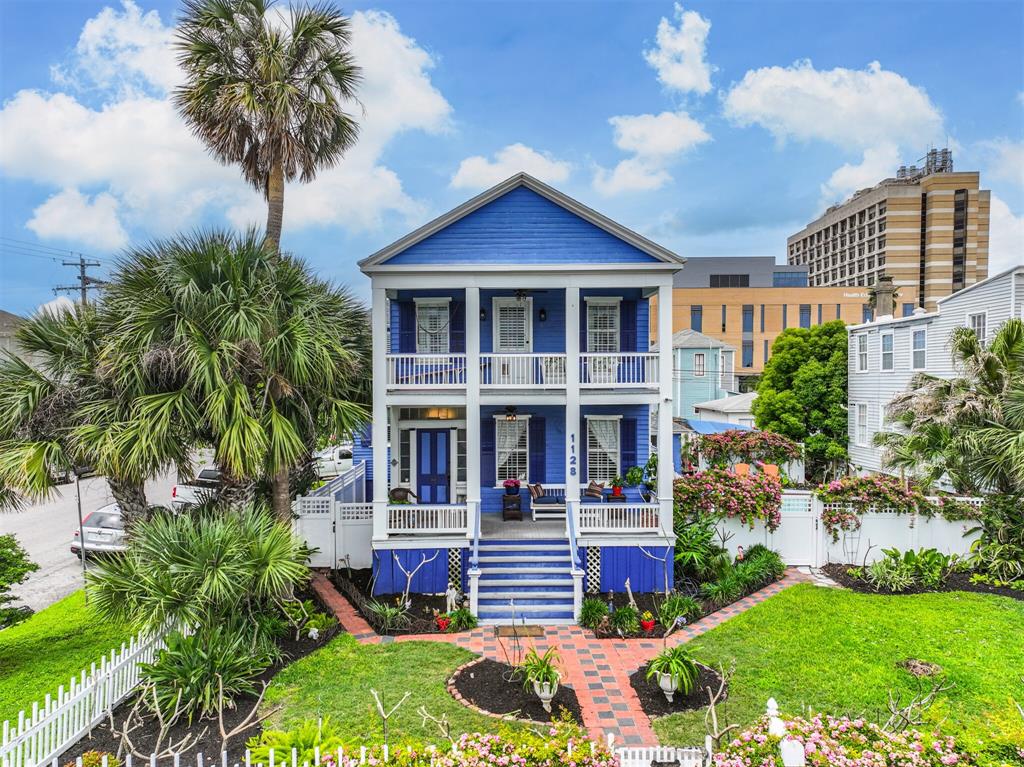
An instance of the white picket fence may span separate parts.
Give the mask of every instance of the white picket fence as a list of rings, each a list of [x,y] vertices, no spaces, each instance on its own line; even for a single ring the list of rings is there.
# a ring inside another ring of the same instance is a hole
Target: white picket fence
[[[59,687],[56,697],[47,695],[42,703],[34,702],[30,712],[21,711],[16,722],[4,721],[0,737],[0,766],[5,767],[31,767],[53,760],[87,733],[134,690],[140,681],[139,664],[153,661],[157,652],[164,647],[164,635],[150,636],[141,634],[102,658],[98,665],[94,663],[77,677],[72,677],[68,686]]]

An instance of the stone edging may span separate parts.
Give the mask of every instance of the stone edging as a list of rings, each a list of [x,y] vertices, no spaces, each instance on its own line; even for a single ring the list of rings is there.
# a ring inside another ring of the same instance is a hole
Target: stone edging
[[[470,710],[488,717],[504,721],[515,722],[543,727],[553,723],[514,717],[509,714],[499,714],[482,709],[464,698],[455,687],[455,679],[465,670],[488,659],[482,656],[465,663],[456,669],[446,683],[446,688],[453,698]]]

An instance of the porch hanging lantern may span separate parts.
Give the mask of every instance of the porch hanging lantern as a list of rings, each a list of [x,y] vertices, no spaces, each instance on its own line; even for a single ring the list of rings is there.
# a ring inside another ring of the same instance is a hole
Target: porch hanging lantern
[[[514,422],[518,419],[516,408],[513,406],[507,406],[505,412],[505,420],[509,422]]]

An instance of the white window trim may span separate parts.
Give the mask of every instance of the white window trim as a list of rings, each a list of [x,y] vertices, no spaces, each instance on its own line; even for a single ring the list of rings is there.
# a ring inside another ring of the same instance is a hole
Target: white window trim
[[[533,349],[533,297],[520,298],[508,296],[499,296],[492,299],[492,345],[493,353],[498,354],[532,353]],[[526,350],[504,350],[500,348],[499,340],[500,336],[499,329],[500,313],[497,309],[502,306],[517,306],[526,305],[526,324],[525,328],[526,338]]]
[[[584,478],[586,484],[590,482],[591,451],[589,445],[589,425],[591,421],[614,421],[618,423],[619,428],[617,434],[617,453],[615,457],[616,474],[621,475],[623,471],[621,455],[622,451],[621,440],[621,425],[622,415],[585,415],[586,429],[584,437],[587,441],[587,459],[586,474]],[[608,477],[608,481],[613,477]]]
[[[891,373],[895,372],[895,335],[893,330],[881,332],[879,335],[879,366],[880,372],[887,373]],[[885,353],[884,350],[884,338],[890,338],[892,345],[889,353],[891,366],[885,369],[884,362]]]
[[[525,434],[526,438],[526,479],[520,481],[524,484],[530,484],[529,467],[531,455],[530,450],[530,431],[529,426],[530,414],[518,415],[516,421],[522,421],[526,422]],[[497,442],[497,434],[495,440],[495,489],[503,488],[502,480],[498,479],[500,464],[500,457]],[[505,422],[507,417],[502,413],[493,416],[496,423],[495,428],[497,433],[497,422]],[[467,440],[467,453],[470,448]]]
[[[702,352],[694,352],[694,377],[705,377],[706,373],[706,355]],[[700,357],[701,361],[700,367],[697,364],[697,358]]]
[[[910,340],[910,368],[914,371],[922,371],[927,369],[927,358],[928,340],[927,327],[920,328],[912,328]],[[924,334],[924,347],[920,350],[924,355],[924,365],[919,367],[914,364],[915,353],[914,342],[914,337],[919,332]]]
[[[584,301],[587,308],[584,319],[587,342],[587,351],[592,351],[593,345],[591,341],[589,322],[590,306],[620,306],[623,298],[615,296],[585,296]],[[616,343],[617,348],[616,352],[604,352],[607,353],[621,353],[621,312],[619,312],[616,318],[616,327],[615,331]]]
[[[971,318],[980,316],[984,318],[985,337],[979,339],[982,344],[986,344],[989,331],[989,311],[987,310],[968,312],[966,316],[965,328],[972,329]]]
[[[867,434],[869,427],[869,415],[867,403],[854,403],[854,445],[861,447],[867,447]],[[860,408],[863,408],[864,416],[864,420],[863,433],[861,429],[860,414]]]
[[[444,336],[447,348],[443,351],[425,351],[421,349],[419,332],[420,324],[419,311],[421,307],[443,307],[448,308],[451,301],[451,297],[414,297],[415,313],[415,342],[417,354],[450,354],[451,344],[450,325],[446,328]],[[449,324],[450,322],[450,311],[449,313]]]
[[[856,334],[855,351],[855,373],[867,373],[869,369],[869,342],[867,333]],[[864,346],[863,359],[860,347],[862,338],[864,342]],[[862,358],[865,366],[861,367]]]

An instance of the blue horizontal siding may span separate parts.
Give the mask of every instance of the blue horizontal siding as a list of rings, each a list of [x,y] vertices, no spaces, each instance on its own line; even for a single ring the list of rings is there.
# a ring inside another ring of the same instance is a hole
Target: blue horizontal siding
[[[423,561],[424,555],[428,560],[437,553],[436,559],[422,566],[412,580],[411,593],[428,594],[444,593],[447,589],[448,573],[448,549],[425,548],[421,549],[395,550],[375,549],[373,559],[373,573],[375,577],[373,595],[403,593],[407,579],[395,559],[396,554],[405,569],[410,572]]]
[[[532,299],[532,319],[533,351],[537,353],[565,353],[565,297],[564,290],[558,289],[530,291],[529,295]],[[482,353],[492,352],[494,348],[493,342],[494,322],[493,299],[497,297],[513,297],[516,291],[506,290],[480,290],[480,305],[485,313],[485,319],[480,321],[480,348]],[[542,322],[539,318],[542,308],[546,314],[546,319]]]
[[[629,579],[633,593],[663,592],[665,587],[665,574],[668,573],[668,585],[671,590],[674,583],[673,560],[669,547],[642,547],[656,558],[667,557],[667,562],[662,562],[647,556],[641,551],[639,546],[624,546],[620,547],[601,547],[601,580],[600,591],[605,592],[612,591],[621,592],[625,591],[625,580]]]
[[[386,263],[393,265],[498,263],[523,264],[552,263],[658,263],[657,259],[525,187],[518,187],[389,259]]]
[[[519,415],[534,415],[544,417],[546,434],[545,457],[545,482],[552,484],[565,484],[565,409],[559,406],[537,406],[528,409],[518,408]],[[504,493],[504,489],[499,487],[481,487],[481,513],[501,513],[501,497]],[[504,412],[504,408],[483,406],[481,410],[481,419],[487,419]],[[525,516],[529,509],[529,493],[525,486],[520,491],[522,508]],[[483,460],[495,460],[489,456],[483,456]]]

